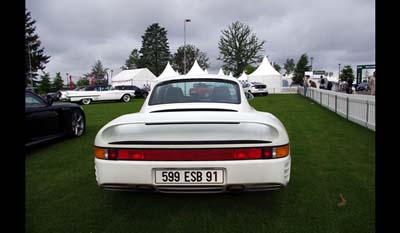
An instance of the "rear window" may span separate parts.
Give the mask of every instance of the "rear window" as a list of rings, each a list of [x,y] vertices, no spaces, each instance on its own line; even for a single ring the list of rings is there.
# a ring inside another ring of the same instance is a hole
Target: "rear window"
[[[174,80],[161,83],[156,86],[153,91],[149,100],[149,105],[153,105],[175,103],[193,103],[200,102],[225,103],[240,104],[241,101],[240,96],[240,90],[238,84],[232,81],[213,79],[191,79],[189,80]]]

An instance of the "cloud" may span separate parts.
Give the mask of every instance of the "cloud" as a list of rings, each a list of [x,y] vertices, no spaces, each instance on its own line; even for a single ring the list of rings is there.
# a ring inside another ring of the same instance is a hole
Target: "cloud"
[[[211,64],[208,73],[217,73],[222,63],[217,59],[219,55],[218,42],[221,35],[221,30],[226,29],[235,21],[240,21],[250,26],[259,39],[266,41],[263,55],[269,55],[269,59],[282,65],[288,57],[297,60],[301,54],[306,53],[314,58],[313,63],[314,68],[336,71],[338,63],[352,65],[354,69],[356,64],[375,64],[375,2],[371,0],[334,0],[286,1],[276,0],[272,1],[258,0],[245,2],[237,0],[207,0],[189,1],[177,0],[161,1],[151,0],[141,1],[119,0],[110,1],[102,0],[79,1],[75,0],[27,0],[26,5],[36,23],[37,32],[45,49],[45,54],[52,55],[45,71],[53,76],[56,72],[77,74],[88,73],[96,60],[101,60],[104,66],[114,70],[114,74],[119,71],[133,48],[140,49],[142,36],[149,25],[157,22],[168,31],[168,37],[171,53],[174,53],[179,46],[183,45],[184,35],[184,18],[190,18],[192,22],[186,23],[186,38],[188,44],[193,44],[209,56]]]

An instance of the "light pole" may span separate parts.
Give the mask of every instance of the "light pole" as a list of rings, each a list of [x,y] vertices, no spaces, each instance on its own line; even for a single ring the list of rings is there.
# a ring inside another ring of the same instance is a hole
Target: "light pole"
[[[69,84],[69,73],[66,73],[66,78],[67,76],[66,81],[67,79],[66,86],[70,85]]]
[[[184,66],[184,74],[186,74],[186,22],[191,22],[191,19],[185,19],[184,22],[184,62],[183,60]]]
[[[340,81],[340,68],[341,64],[340,63],[338,64],[339,68],[338,77],[338,81]]]
[[[113,70],[111,68],[111,81],[112,83],[112,78]]]
[[[313,71],[313,57],[310,58],[311,62],[311,71]]]

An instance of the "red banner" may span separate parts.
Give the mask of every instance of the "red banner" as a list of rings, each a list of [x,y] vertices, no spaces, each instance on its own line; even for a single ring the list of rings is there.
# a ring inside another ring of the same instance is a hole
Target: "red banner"
[[[69,75],[70,85],[70,90],[72,90],[73,84],[72,83],[72,79],[71,75]]]

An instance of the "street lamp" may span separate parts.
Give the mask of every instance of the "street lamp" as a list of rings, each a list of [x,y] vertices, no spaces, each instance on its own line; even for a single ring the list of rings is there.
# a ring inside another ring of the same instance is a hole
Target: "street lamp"
[[[340,63],[338,64],[339,68],[338,77],[338,81],[340,81],[340,68],[341,64]]]
[[[311,62],[311,71],[313,71],[313,57],[310,58]]]
[[[191,22],[191,19],[185,19],[184,22],[184,62],[183,60],[184,66],[184,74],[186,74],[186,22]]]
[[[111,81],[112,83],[112,78],[113,70],[111,68]]]

